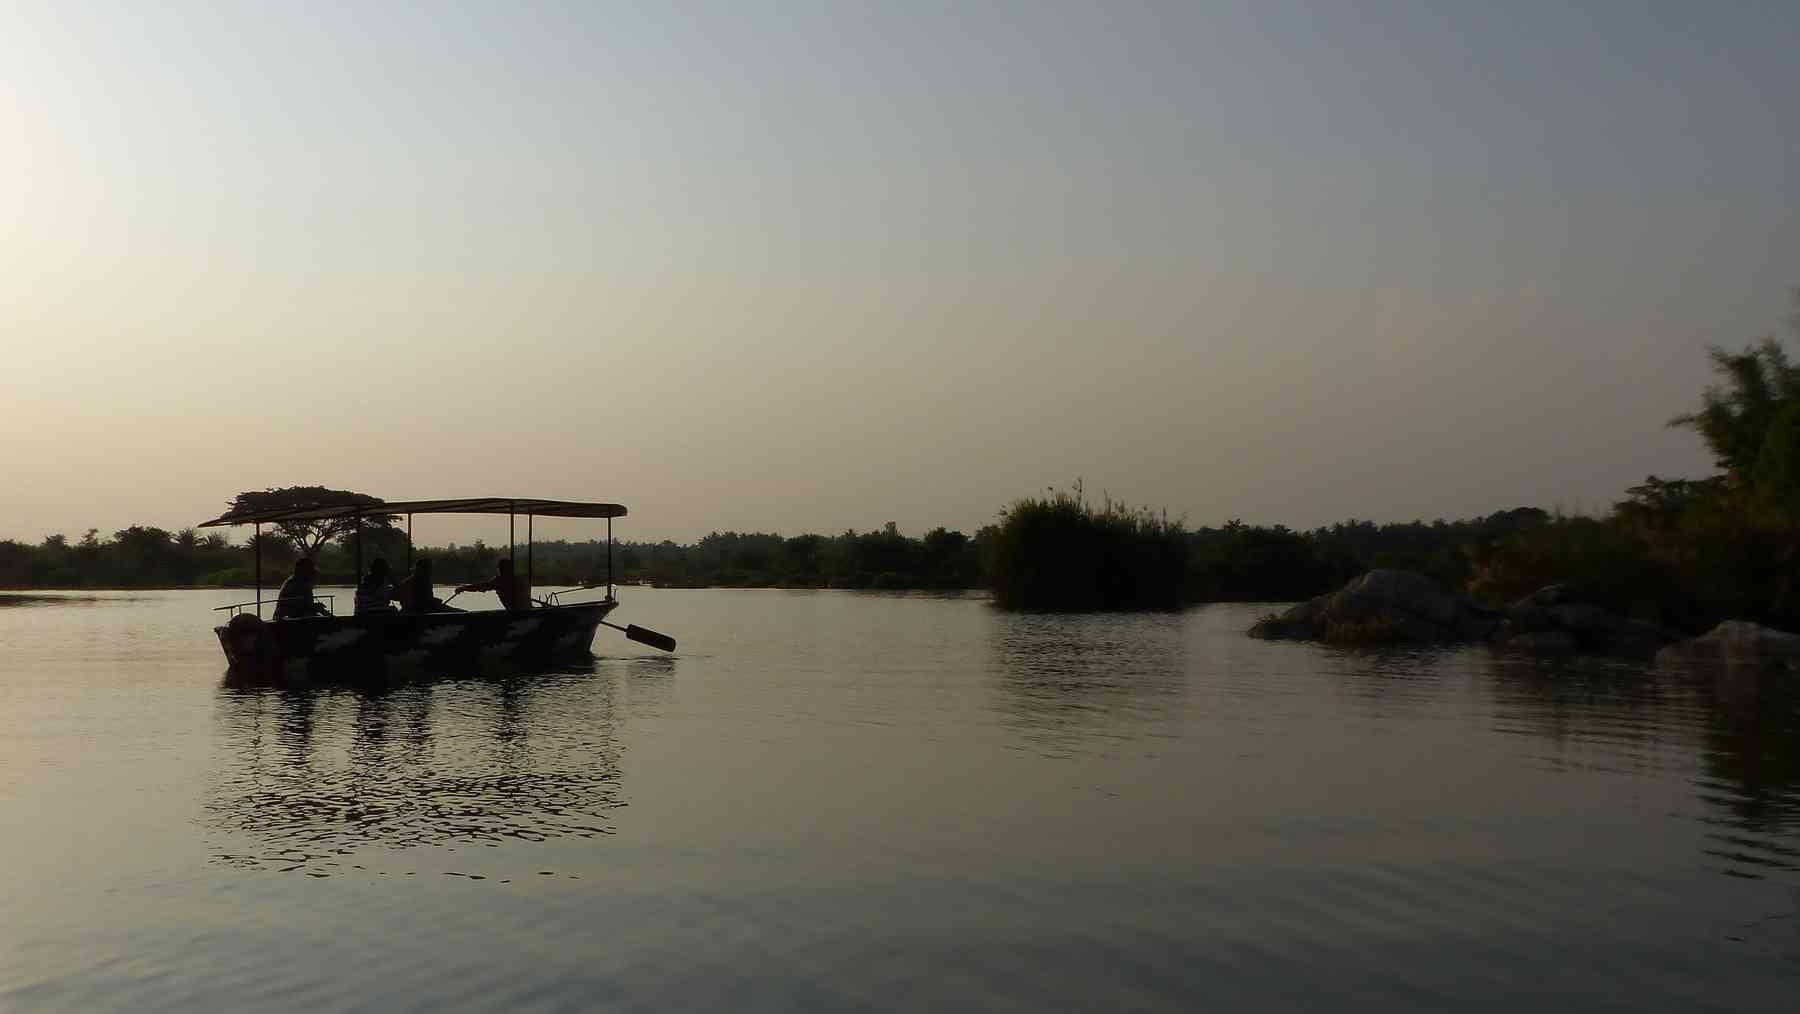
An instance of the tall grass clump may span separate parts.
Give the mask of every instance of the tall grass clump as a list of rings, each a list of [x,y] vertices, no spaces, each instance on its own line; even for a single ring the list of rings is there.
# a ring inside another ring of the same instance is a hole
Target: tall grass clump
[[[1187,562],[1184,525],[1150,509],[1128,507],[1104,495],[1099,506],[1087,502],[1079,481],[1069,490],[1049,490],[1048,495],[1018,500],[1004,511],[988,549],[988,574],[997,605],[1007,609],[1055,611],[1136,610],[1173,609],[1182,605]]]

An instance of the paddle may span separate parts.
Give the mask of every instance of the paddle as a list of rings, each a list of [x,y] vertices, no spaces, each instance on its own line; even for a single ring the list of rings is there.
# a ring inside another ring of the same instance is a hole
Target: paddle
[[[619,626],[602,620],[601,624],[622,632],[630,639],[671,653],[676,650],[676,640],[668,635],[634,625]]]

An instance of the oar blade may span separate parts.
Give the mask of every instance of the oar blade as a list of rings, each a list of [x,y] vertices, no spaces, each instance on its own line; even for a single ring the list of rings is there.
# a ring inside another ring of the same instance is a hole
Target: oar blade
[[[675,651],[677,642],[673,637],[651,630],[634,625],[627,625],[624,630],[628,639],[666,651],[671,652]]]

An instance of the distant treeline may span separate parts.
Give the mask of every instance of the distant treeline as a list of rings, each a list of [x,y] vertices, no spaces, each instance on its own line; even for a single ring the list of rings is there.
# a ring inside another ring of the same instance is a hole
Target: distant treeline
[[[1284,602],[1317,596],[1372,568],[1415,569],[1456,587],[1468,583],[1473,563],[1489,547],[1549,521],[1549,514],[1534,508],[1519,508],[1472,520],[1392,523],[1352,520],[1307,532],[1230,520],[1224,526],[1193,529],[1148,508],[1131,508],[1104,497],[1098,505],[1088,502],[1078,481],[1070,490],[1018,501],[1004,512],[1000,525],[980,533],[985,582],[1001,605],[1011,608],[1050,610],[1170,609],[1187,603],[1221,601]]]
[[[676,587],[778,587],[880,589],[954,589],[1019,587],[1019,577],[1064,591],[1012,597],[1021,603],[1052,608],[1065,592],[1094,607],[1122,606],[1142,600],[1163,606],[1198,601],[1287,601],[1319,593],[1372,566],[1416,568],[1458,585],[1468,579],[1469,558],[1460,546],[1508,536],[1547,517],[1527,508],[1473,521],[1385,524],[1354,520],[1309,532],[1238,522],[1187,531],[1177,523],[1112,507],[1118,525],[1157,544],[1133,565],[1158,572],[1141,593],[1126,589],[1117,566],[1103,574],[1107,552],[1082,536],[1075,492],[1039,520],[1050,525],[1028,538],[1049,537],[1041,549],[1022,542],[1012,524],[1018,507],[973,535],[938,527],[917,538],[902,534],[892,522],[876,530],[833,535],[714,532],[691,544],[622,542],[612,546],[613,580]],[[231,543],[224,534],[133,526],[106,537],[91,529],[76,541],[54,534],[35,545],[0,539],[0,588],[109,588],[248,585],[255,574],[250,545]],[[539,585],[572,584],[607,579],[606,542],[557,540],[517,546],[515,555],[522,571],[528,558]],[[490,575],[507,548],[479,542],[417,549],[433,558],[439,584],[462,583]],[[261,556],[264,584],[279,584],[299,553],[291,539],[265,531]],[[315,553],[325,583],[349,583],[355,571],[354,542],[340,538]],[[407,553],[403,533],[372,528],[364,533],[364,563],[380,555],[404,569]]]
[[[667,586],[772,586],[864,588],[972,588],[981,584],[981,562],[974,540],[960,532],[936,529],[919,538],[904,537],[891,522],[879,531],[825,536],[725,532],[709,534],[692,544],[619,542],[611,550],[611,574],[618,583],[650,582]],[[255,576],[256,559],[248,542],[234,545],[225,536],[134,525],[107,538],[92,529],[75,542],[58,533],[35,545],[0,539],[0,588],[54,588],[212,586],[249,584]],[[539,584],[576,584],[608,579],[608,549],[605,541],[554,541],[517,545],[513,554],[521,571],[529,564]],[[490,575],[508,547],[476,543],[416,548],[416,555],[430,555],[438,583],[466,582]],[[314,551],[324,583],[347,583],[356,572],[354,539],[341,538]],[[278,583],[300,553],[292,539],[266,532],[261,539],[261,565],[264,583]],[[364,565],[379,555],[401,570],[409,557],[403,535],[391,529],[369,529],[364,534]]]
[[[1688,630],[1732,617],[1800,629],[1800,496],[1774,483],[1793,481],[1782,453],[1770,453],[1764,479],[1648,480],[1605,516],[1563,516],[1523,507],[1469,520],[1390,523],[1352,520],[1308,531],[1233,522],[1191,530],[1145,510],[1085,503],[1077,490],[1019,502],[973,536],[940,528],[914,539],[889,524],[875,531],[786,537],[770,533],[712,533],[691,544],[624,542],[612,546],[613,580],[673,587],[772,587],[878,589],[991,589],[1004,606],[1032,609],[1166,608],[1207,601],[1287,602],[1318,595],[1371,568],[1412,569],[1498,605],[1554,582],[1579,585],[1589,601]],[[251,548],[215,534],[134,525],[105,538],[93,529],[73,541],[58,533],[34,545],[0,539],[0,589],[111,588],[249,585],[255,572]],[[528,561],[540,586],[607,580],[605,541],[558,541],[517,546],[519,568]],[[418,549],[434,559],[439,584],[462,583],[490,575],[507,548],[479,542]],[[356,568],[352,543],[339,539],[316,550],[324,583],[350,583]],[[264,584],[278,585],[298,554],[291,540],[265,531],[261,556]],[[379,555],[403,569],[408,558],[403,535],[390,529],[365,533],[364,563]],[[1780,415],[1789,435],[1770,445],[1800,449],[1800,408]]]

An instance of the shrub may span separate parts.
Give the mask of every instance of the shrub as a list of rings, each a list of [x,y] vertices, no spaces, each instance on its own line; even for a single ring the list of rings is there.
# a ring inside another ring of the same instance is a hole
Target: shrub
[[[1182,604],[1186,565],[1183,524],[1147,509],[1129,508],[1106,497],[1098,507],[1087,503],[1079,482],[1069,491],[1051,491],[1049,496],[1019,500],[1006,510],[989,544],[990,580],[997,604],[1008,609],[1068,611],[1177,608]]]
[[[1492,605],[1504,606],[1550,584],[1568,584],[1584,599],[1629,614],[1652,616],[1667,598],[1673,576],[1654,560],[1646,543],[1613,518],[1559,517],[1551,522],[1491,543],[1466,546],[1472,572],[1467,588],[1471,595]]]

